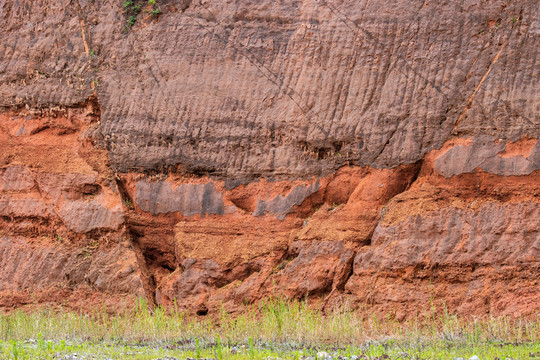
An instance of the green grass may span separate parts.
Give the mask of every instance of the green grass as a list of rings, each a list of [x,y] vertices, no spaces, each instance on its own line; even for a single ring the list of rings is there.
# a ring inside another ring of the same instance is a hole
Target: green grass
[[[130,311],[120,314],[110,314],[103,310],[97,310],[92,314],[80,314],[70,311],[46,309],[29,313],[19,310],[0,316],[0,359],[55,359],[75,353],[81,358],[104,359],[153,359],[162,357],[231,359],[296,358],[316,357],[318,352],[323,351],[331,355],[349,357],[354,355],[361,359],[438,359],[469,358],[475,354],[481,359],[540,359],[540,317],[525,320],[505,317],[481,319],[463,319],[449,314],[443,309],[432,308],[401,324],[390,317],[381,317],[362,311],[354,311],[344,306],[324,314],[304,302],[291,302],[280,299],[271,299],[258,306],[247,307],[242,314],[233,316],[223,311],[215,317],[193,318],[174,308],[168,311],[158,307],[150,311],[145,301],[140,299]]]

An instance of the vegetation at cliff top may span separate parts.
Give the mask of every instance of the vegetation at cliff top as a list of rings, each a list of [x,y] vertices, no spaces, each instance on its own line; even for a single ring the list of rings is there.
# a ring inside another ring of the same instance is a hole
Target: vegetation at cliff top
[[[480,359],[540,359],[540,317],[525,320],[506,317],[464,320],[449,314],[443,309],[431,308],[413,319],[400,323],[390,318],[382,319],[372,314],[350,310],[346,305],[324,314],[302,302],[290,302],[273,298],[260,306],[247,308],[243,314],[234,316],[223,311],[217,317],[193,318],[177,310],[166,311],[160,307],[150,310],[144,300],[140,300],[128,313],[112,315],[103,310],[88,314],[48,309],[28,313],[18,310],[0,316],[0,359],[157,359],[214,358],[249,359],[280,358],[303,359],[440,359],[469,358],[476,356]]]
[[[128,30],[130,28],[134,25],[138,18],[139,13],[144,12],[149,13],[152,17],[156,17],[161,13],[161,9],[157,5],[157,0],[149,0],[146,2],[142,1],[125,0],[123,3],[123,8],[128,17],[126,21],[126,25],[124,26],[124,30]]]

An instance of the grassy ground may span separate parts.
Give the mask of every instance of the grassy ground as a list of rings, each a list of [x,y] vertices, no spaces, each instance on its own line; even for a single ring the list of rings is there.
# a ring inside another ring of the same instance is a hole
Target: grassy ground
[[[0,316],[0,359],[107,359],[208,358],[253,359],[278,358],[305,359],[309,358],[388,359],[468,359],[475,355],[480,359],[540,359],[540,317],[527,320],[504,318],[465,321],[440,309],[431,308],[420,317],[402,323],[342,307],[326,314],[310,308],[307,304],[273,299],[260,306],[247,308],[244,314],[234,317],[224,312],[214,318],[192,318],[179,311],[164,311],[161,307],[150,311],[145,302],[140,300],[129,313],[112,315],[104,311],[86,314],[46,309],[28,314],[22,311],[16,311]]]

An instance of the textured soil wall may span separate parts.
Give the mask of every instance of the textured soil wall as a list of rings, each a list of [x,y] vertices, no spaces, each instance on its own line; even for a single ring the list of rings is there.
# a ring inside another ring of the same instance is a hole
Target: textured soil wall
[[[26,303],[63,302],[79,307],[105,301],[117,307],[120,300],[142,295],[164,306],[175,302],[193,313],[205,314],[223,304],[230,312],[278,292],[292,298],[313,297],[326,307],[346,301],[404,319],[434,302],[460,314],[531,314],[540,309],[540,117],[540,6],[537,1],[403,1],[387,2],[330,0],[254,2],[244,1],[136,1],[125,7],[123,1],[0,1],[0,306],[11,307]]]

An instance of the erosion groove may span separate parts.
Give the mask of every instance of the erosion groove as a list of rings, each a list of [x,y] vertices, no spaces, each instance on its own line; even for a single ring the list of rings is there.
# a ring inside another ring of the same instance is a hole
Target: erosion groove
[[[540,12],[537,1],[476,2],[291,0],[268,2],[170,0],[159,3],[160,12],[152,14],[150,2],[139,14],[128,14],[120,2],[92,1],[59,2],[46,0],[0,2],[0,307],[12,307],[30,303],[63,302],[75,308],[90,309],[99,303],[118,311],[134,297],[143,295],[156,305],[174,306],[202,316],[222,308],[233,313],[273,295],[313,300],[326,309],[341,303],[387,313],[402,321],[423,308],[444,303],[449,312],[471,315],[527,315],[540,311],[540,285],[536,279],[540,264],[540,125],[539,86]]]

